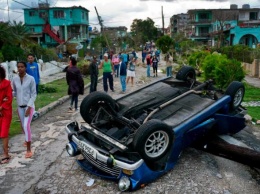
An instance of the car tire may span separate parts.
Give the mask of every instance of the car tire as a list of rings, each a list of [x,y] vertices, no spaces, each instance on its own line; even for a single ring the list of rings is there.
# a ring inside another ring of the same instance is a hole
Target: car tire
[[[159,120],[153,119],[148,121],[139,127],[136,133],[133,142],[134,151],[135,149],[145,161],[150,162],[155,162],[163,157],[168,153],[171,148],[173,142],[174,134],[172,128],[168,125]]]
[[[245,92],[245,88],[243,84],[241,82],[237,81],[233,81],[228,87],[225,93],[225,94],[230,96],[231,97],[230,108],[232,110],[234,110],[238,108],[241,103],[242,103]]]
[[[96,92],[91,93],[84,98],[80,106],[80,113],[82,117],[86,122],[90,124],[95,116],[100,107],[104,107],[106,110],[106,106],[108,108],[109,106],[114,109],[115,107],[115,102],[112,98],[112,97],[107,94],[103,92],[96,91]],[[107,110],[108,112],[110,111],[108,110]]]
[[[192,79],[196,80],[196,73],[194,68],[190,66],[183,66],[177,73],[176,75],[176,79],[184,81],[187,81],[188,79]]]

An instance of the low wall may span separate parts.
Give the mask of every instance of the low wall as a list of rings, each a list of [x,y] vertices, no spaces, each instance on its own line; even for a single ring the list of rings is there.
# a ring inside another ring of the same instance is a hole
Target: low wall
[[[243,68],[246,72],[246,74],[251,75],[249,76],[260,78],[260,59],[254,59],[253,63],[252,64],[248,63],[242,63],[243,67]]]
[[[64,69],[68,64],[66,63],[61,63],[54,61],[47,62],[45,63],[41,60],[39,60],[38,67],[39,65],[39,69],[40,77],[47,77],[47,76],[55,74],[63,71]],[[1,67],[2,66],[5,68],[6,72],[6,77],[7,79],[12,80],[15,75],[16,77],[17,67],[17,62],[15,61],[9,61],[11,62],[7,62],[1,63]]]
[[[46,77],[50,75],[56,74],[57,73],[62,72],[67,65],[66,63],[61,63],[54,61],[49,61],[51,62],[42,63],[38,63],[39,65],[40,73],[40,77]]]

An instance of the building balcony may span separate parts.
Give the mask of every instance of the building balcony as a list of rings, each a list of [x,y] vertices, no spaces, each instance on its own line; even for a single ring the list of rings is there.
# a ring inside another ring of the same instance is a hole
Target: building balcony
[[[197,20],[191,20],[190,23],[195,24],[211,24],[212,22],[212,20],[210,19],[201,19]]]
[[[191,34],[190,37],[192,39],[209,39],[210,38],[209,33],[200,33],[198,34]]]

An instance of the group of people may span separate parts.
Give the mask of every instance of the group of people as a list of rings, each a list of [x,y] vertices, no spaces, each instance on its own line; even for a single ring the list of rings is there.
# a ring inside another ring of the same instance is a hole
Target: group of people
[[[125,52],[117,54],[113,54],[113,56],[109,56],[106,52],[103,56],[103,60],[99,63],[101,64],[97,64],[97,58],[95,55],[89,67],[90,73],[91,82],[90,87],[90,93],[95,91],[97,90],[98,74],[98,69],[102,69],[103,71],[103,88],[105,92],[108,92],[108,84],[109,82],[109,87],[112,92],[114,92],[114,78],[112,77],[119,78],[120,80],[121,86],[122,88],[121,93],[125,93],[126,91],[126,86],[130,81],[132,87],[134,84],[135,71],[136,61],[137,57],[135,52],[133,49],[133,53],[128,54]]]
[[[2,159],[0,160],[0,164],[5,164],[9,162],[11,158],[9,154],[8,139],[9,132],[12,119],[12,105],[13,97],[16,97],[17,107],[17,112],[21,123],[21,127],[25,135],[25,141],[23,142],[23,146],[26,147],[26,151],[25,158],[30,158],[34,155],[31,149],[31,142],[32,136],[30,127],[34,112],[35,107],[34,103],[36,99],[38,91],[38,86],[40,81],[40,77],[38,64],[34,61],[34,57],[31,53],[27,57],[28,62],[17,62],[18,75],[13,78],[12,82],[6,79],[6,73],[4,68],[0,65],[0,136],[3,140],[3,149],[4,153]]]
[[[151,50],[147,49],[149,50],[143,50],[142,53],[142,61],[144,64],[146,60],[147,70],[147,77],[148,77],[152,76],[150,74],[150,69],[152,65],[153,71],[153,76],[156,77],[158,76],[158,64],[160,60],[160,50],[156,49],[157,50]]]
[[[98,69],[103,69],[103,88],[105,92],[108,92],[109,87],[111,91],[114,92],[114,81],[113,74],[115,78],[119,77],[122,89],[121,93],[126,93],[126,86],[130,81],[132,86],[134,85],[135,71],[136,62],[137,56],[136,52],[134,50],[130,53],[123,52],[118,54],[112,54],[105,53],[102,58],[104,59],[97,65],[97,58],[95,55],[89,67],[90,73],[91,82],[90,87],[90,93],[97,90],[98,76]],[[151,66],[153,69],[153,77],[158,77],[158,64],[160,60],[160,49],[144,49],[142,52],[142,63],[146,63],[147,71],[147,77],[151,77],[150,72]],[[172,66],[170,60],[170,55],[166,53],[166,69],[167,77],[172,76]]]

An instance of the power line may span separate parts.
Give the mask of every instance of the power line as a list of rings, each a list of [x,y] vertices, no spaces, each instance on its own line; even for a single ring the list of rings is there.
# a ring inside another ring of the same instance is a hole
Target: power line
[[[22,12],[12,10],[8,10],[12,12],[20,13],[24,13]],[[9,9],[6,9],[0,8],[0,10],[9,11],[7,10]]]
[[[31,7],[22,3],[15,1],[17,0],[11,0],[17,3],[26,7],[32,8]]]

